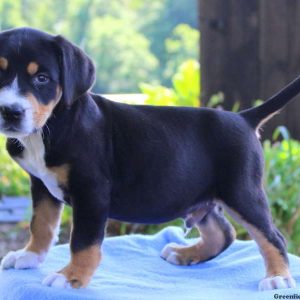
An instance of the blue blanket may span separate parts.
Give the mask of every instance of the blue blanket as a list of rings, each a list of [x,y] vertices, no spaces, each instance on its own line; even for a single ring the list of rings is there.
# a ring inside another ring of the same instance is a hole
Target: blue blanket
[[[160,258],[160,250],[169,242],[190,243],[194,241],[184,239],[183,231],[179,228],[169,227],[154,236],[134,235],[110,238],[106,238],[103,245],[103,259],[88,288],[79,290],[61,290],[42,286],[41,281],[46,275],[63,267],[69,260],[69,249],[67,245],[56,246],[50,252],[44,264],[38,270],[8,270],[0,273],[0,300],[49,300],[56,299],[63,300],[88,299],[121,300],[131,299],[138,300],[158,300],[162,299],[183,300],[231,300],[276,299],[275,294],[282,295],[300,294],[300,258],[290,255],[291,271],[299,287],[295,289],[258,292],[257,288],[259,282],[264,276],[264,266],[262,258],[255,243],[251,241],[237,241],[217,257],[204,263],[191,266],[178,266],[172,265]]]

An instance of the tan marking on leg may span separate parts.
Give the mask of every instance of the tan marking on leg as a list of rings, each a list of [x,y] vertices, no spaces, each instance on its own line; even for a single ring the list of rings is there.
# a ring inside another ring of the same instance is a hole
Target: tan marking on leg
[[[199,227],[197,227],[201,235],[200,239],[196,244],[189,246],[185,246],[177,245],[179,246],[174,246],[173,250],[179,254],[178,258],[182,264],[192,264],[201,262],[213,257],[218,254],[225,243],[224,235],[223,234],[218,227],[214,226],[216,225],[212,223],[211,224],[207,224],[206,229],[202,227],[201,232]]]
[[[201,236],[199,240],[196,244],[190,246],[175,245],[171,245],[171,250],[176,253],[176,257],[178,261],[178,264],[184,265],[195,264],[200,262],[205,261],[214,257],[224,250],[229,245],[228,243],[230,240],[230,244],[235,238],[235,231],[233,227],[230,223],[226,221],[228,228],[222,228],[217,220],[215,215],[207,215],[207,220],[203,223],[199,223],[195,225],[199,231]]]
[[[49,199],[42,199],[40,203],[34,208],[33,215],[30,227],[31,233],[30,239],[28,243],[25,248],[25,250],[34,252],[39,254],[48,252],[48,251],[52,244],[54,239],[55,239],[60,222],[60,218],[63,206],[54,203]]]
[[[71,284],[73,288],[77,288],[86,287],[90,281],[92,276],[99,264],[101,259],[101,251],[99,245],[93,245],[86,249],[72,254],[71,258],[71,262],[64,268],[58,272],[63,274]]]
[[[280,252],[273,244],[268,241],[260,231],[253,226],[249,224],[249,232],[257,242],[260,246],[260,250],[264,258],[266,266],[267,272],[267,277],[280,276],[290,276],[289,268],[287,263],[282,256]]]
[[[5,70],[8,68],[8,60],[6,58],[2,57],[0,57],[0,69]]]
[[[64,164],[58,167],[50,167],[49,170],[55,174],[57,181],[59,185],[59,186],[66,187],[68,186],[68,179],[70,166],[68,164]]]
[[[31,74],[31,76],[37,73],[39,68],[39,65],[35,62],[30,62],[27,67],[27,71],[30,76]]]
[[[33,109],[33,118],[36,128],[42,128],[45,124],[47,120],[50,116],[55,107],[59,101],[61,97],[62,93],[60,87],[57,88],[57,93],[56,98],[52,100],[46,105],[39,102],[33,94],[29,93],[25,96],[31,104]]]
[[[227,206],[223,205],[228,213],[239,223],[243,225],[247,230],[251,236],[256,242],[258,245],[261,253],[264,259],[265,264],[266,268],[266,276],[269,277],[279,276],[290,277],[289,267],[288,264],[283,257],[280,252],[273,244],[268,241],[261,231],[260,231],[255,227],[251,224],[247,222],[236,212]]]

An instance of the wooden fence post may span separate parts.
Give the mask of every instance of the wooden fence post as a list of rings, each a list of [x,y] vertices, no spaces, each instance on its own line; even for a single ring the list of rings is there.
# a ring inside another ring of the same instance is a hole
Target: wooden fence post
[[[234,103],[239,101],[242,109],[251,106],[256,99],[266,100],[270,96],[281,88],[300,73],[300,37],[298,30],[300,23],[300,1],[296,0],[283,1],[279,0],[199,0],[201,40],[200,51],[202,90],[201,100],[206,104],[212,95],[220,91],[224,93],[225,98],[224,109],[231,109]],[[266,125],[264,131],[264,137],[270,137],[275,128],[279,125],[285,125],[289,130],[292,137],[300,139],[300,96],[298,100],[289,105],[281,114],[277,116]]]

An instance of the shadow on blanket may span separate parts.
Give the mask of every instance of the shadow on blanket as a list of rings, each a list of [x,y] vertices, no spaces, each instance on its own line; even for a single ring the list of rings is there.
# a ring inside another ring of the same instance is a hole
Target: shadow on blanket
[[[291,272],[298,284],[298,289],[257,292],[258,283],[264,276],[263,260],[254,241],[237,241],[217,257],[210,261],[192,266],[174,266],[160,258],[160,250],[169,242],[189,243],[193,240],[185,240],[182,229],[174,227],[169,227],[154,236],[133,235],[105,239],[103,247],[103,260],[88,288],[80,290],[61,290],[42,286],[41,281],[48,274],[63,267],[69,261],[69,250],[67,245],[57,246],[52,249],[44,264],[37,270],[9,270],[0,273],[0,300],[44,300],[57,299],[61,300],[90,299],[115,300],[138,299],[158,300],[162,299],[183,300],[246,299],[276,299],[275,294],[286,295],[300,294],[300,258],[290,255]]]

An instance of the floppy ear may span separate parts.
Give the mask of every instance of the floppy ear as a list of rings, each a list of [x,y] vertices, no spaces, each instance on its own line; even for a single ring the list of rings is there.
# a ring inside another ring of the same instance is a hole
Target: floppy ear
[[[55,41],[58,47],[60,63],[61,73],[62,88],[63,92],[62,98],[65,102],[67,106],[71,106],[74,101],[89,90],[92,86],[94,82],[95,78],[95,68],[91,60],[81,49],[70,42],[61,36],[56,36]]]

